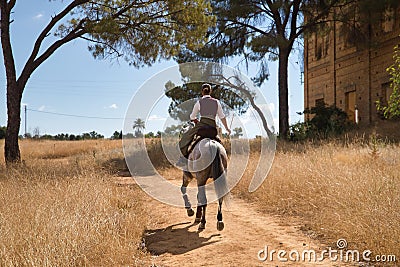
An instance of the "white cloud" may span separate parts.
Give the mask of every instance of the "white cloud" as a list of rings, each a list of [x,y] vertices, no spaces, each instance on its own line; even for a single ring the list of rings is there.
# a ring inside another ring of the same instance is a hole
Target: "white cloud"
[[[118,109],[117,103],[116,105],[115,103],[111,105],[110,104],[109,108],[114,109]]]
[[[44,15],[41,13],[37,14],[37,15],[32,18],[36,20],[37,20],[41,19]]]
[[[158,115],[151,115],[150,117],[149,115],[148,121],[163,121],[167,119]]]
[[[40,111],[44,111],[45,107],[45,105],[43,105],[39,107],[38,110]]]

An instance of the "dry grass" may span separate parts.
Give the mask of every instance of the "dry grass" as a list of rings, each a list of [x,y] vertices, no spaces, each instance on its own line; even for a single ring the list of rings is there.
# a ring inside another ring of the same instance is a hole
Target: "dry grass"
[[[103,152],[109,152],[114,150],[119,151],[121,150],[122,142],[121,140],[107,140],[100,139],[96,140],[67,141],[39,140],[19,140],[21,155],[22,160],[37,159],[56,159],[69,157],[78,155],[89,154],[96,156],[96,154]],[[0,161],[4,162],[4,154],[2,149],[0,156]],[[0,141],[0,147],[4,148],[4,139]]]
[[[114,186],[110,174],[125,167],[119,141],[98,141],[70,142],[23,142],[21,151],[26,165],[8,171],[2,166],[0,177],[0,265],[55,265],[59,266],[80,265],[139,265],[148,264],[148,256],[140,252],[137,247],[144,229],[149,219],[140,200],[143,195],[139,189]],[[279,143],[273,166],[267,179],[255,193],[248,193],[247,188],[259,156],[253,152],[245,176],[234,190],[235,194],[258,204],[262,211],[288,217],[298,217],[304,224],[303,230],[333,246],[337,239],[346,238],[350,248],[359,250],[370,249],[376,254],[396,254],[399,258],[400,222],[400,150],[397,144],[386,144],[375,137],[369,138],[363,136],[352,139],[348,138],[341,141],[333,141],[325,144],[315,143],[297,144]],[[161,146],[154,140],[147,144],[150,156],[157,164],[157,169],[168,179],[181,179],[181,173],[158,155],[162,152]],[[252,143],[250,148],[257,149],[257,143]]]
[[[241,196],[257,203],[262,211],[288,216],[298,216],[304,223],[303,229],[309,234],[320,238],[325,242],[333,245],[339,238],[345,238],[348,242],[350,248],[360,250],[369,249],[375,253],[400,255],[400,249],[399,245],[400,233],[400,150],[398,145],[386,145],[382,143],[363,145],[358,142],[353,144],[347,142],[345,146],[338,142],[333,142],[317,146],[311,144],[295,145],[282,144],[278,150],[271,170],[266,181],[255,193],[248,193],[247,188],[259,156],[253,153],[248,170],[234,192]]]
[[[103,170],[103,163],[109,159],[107,149],[113,151],[117,146],[115,141],[86,142],[23,142],[22,151],[24,160],[23,165],[5,169],[4,165],[0,165],[0,266],[138,266],[151,265],[149,255],[138,250],[142,235],[149,221],[149,216],[143,199],[145,194],[134,186],[118,186],[112,176]],[[53,143],[55,143],[56,150],[50,158],[44,155],[53,149]]]
[[[400,148],[398,144],[388,144],[374,135],[368,136],[363,135],[350,137],[325,143],[319,142],[300,144],[279,142],[272,168],[266,180],[260,188],[254,193],[249,193],[247,189],[260,155],[252,152],[245,174],[233,193],[252,202],[256,203],[263,212],[278,214],[284,218],[293,217],[302,222],[305,233],[316,238],[336,248],[338,238],[345,238],[349,244],[349,248],[361,250],[368,249],[377,254],[391,254],[400,255],[400,249],[398,241],[400,236]],[[181,180],[181,172],[174,168],[159,168],[159,172],[169,180]],[[257,149],[259,144],[253,141],[250,145],[251,149]]]

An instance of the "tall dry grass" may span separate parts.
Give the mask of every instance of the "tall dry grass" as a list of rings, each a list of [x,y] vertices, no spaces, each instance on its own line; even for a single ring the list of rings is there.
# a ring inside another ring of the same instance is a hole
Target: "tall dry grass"
[[[27,143],[22,145],[22,154],[25,161],[25,166],[8,170],[1,166],[0,187],[0,266],[25,265],[63,266],[76,265],[139,265],[148,264],[148,257],[137,249],[143,231],[149,219],[142,202],[140,189],[116,187],[109,175],[120,169],[126,170],[118,141],[103,141],[93,142],[55,142],[56,147],[60,147],[60,152],[51,151],[53,143]],[[247,188],[260,155],[253,152],[243,178],[233,192],[238,196],[257,203],[261,211],[280,215],[284,218],[295,217],[303,222],[303,231],[335,247],[336,239],[345,238],[350,248],[359,250],[370,249],[375,254],[394,254],[400,257],[400,164],[400,145],[384,143],[378,137],[367,138],[346,138],[341,141],[295,144],[279,142],[272,168],[265,182],[255,193],[248,193]],[[181,173],[160,156],[162,148],[156,139],[148,144],[149,155],[157,164],[157,169],[169,179],[181,179]],[[250,147],[255,151],[259,145],[255,141]]]
[[[374,135],[369,136],[361,135],[325,142],[291,143],[279,142],[272,167],[267,178],[259,189],[253,193],[248,193],[248,186],[259,159],[259,154],[252,152],[244,176],[233,191],[235,195],[256,203],[261,211],[282,216],[283,219],[292,218],[302,222],[302,230],[307,234],[335,248],[338,238],[345,238],[348,242],[350,249],[357,249],[361,252],[367,248],[375,254],[394,255],[400,256],[400,148],[398,144],[385,141]],[[169,180],[181,180],[181,172],[174,168],[170,168],[166,166],[159,168],[159,172]],[[254,141],[249,144],[252,151],[259,150],[260,142]]]
[[[361,250],[370,249],[375,255],[382,254],[393,254],[400,258],[400,147],[395,144],[386,144],[373,138],[368,142],[332,142],[325,144],[279,144],[272,168],[266,180],[256,192],[248,193],[247,188],[259,156],[253,153],[244,177],[233,192],[258,204],[262,211],[285,216],[296,216],[304,223],[303,230],[307,233],[322,240],[336,248],[335,242],[340,238],[345,238],[348,242],[349,248]]]
[[[79,155],[88,154],[95,155],[104,152],[121,151],[122,140],[106,140],[102,139],[94,140],[66,141],[44,140],[32,140],[28,139],[26,140],[19,140],[21,155],[22,160],[37,159],[56,159],[69,157]],[[4,156],[3,149],[1,149],[0,158],[0,162],[4,162]],[[4,139],[0,141],[0,147],[4,148]]]
[[[4,165],[0,165],[0,266],[149,266],[151,262],[148,255],[139,249],[143,233],[149,221],[149,215],[143,199],[144,195],[140,189],[135,186],[118,186],[108,170],[103,167],[116,147],[114,141],[104,141],[98,142],[22,142],[22,156],[24,160],[22,165],[6,169]],[[52,153],[53,143],[60,148],[60,152]],[[50,150],[52,157],[46,157]],[[121,157],[123,152],[118,152]]]

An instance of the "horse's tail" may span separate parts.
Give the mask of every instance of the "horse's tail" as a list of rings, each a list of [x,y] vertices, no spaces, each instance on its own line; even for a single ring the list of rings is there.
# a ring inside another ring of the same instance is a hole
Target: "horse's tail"
[[[226,177],[227,176],[225,168],[222,163],[220,147],[217,144],[216,149],[216,153],[212,164],[211,171],[211,177],[213,177],[214,181],[214,185],[215,189],[218,199],[220,199],[227,195],[229,192],[229,190]]]

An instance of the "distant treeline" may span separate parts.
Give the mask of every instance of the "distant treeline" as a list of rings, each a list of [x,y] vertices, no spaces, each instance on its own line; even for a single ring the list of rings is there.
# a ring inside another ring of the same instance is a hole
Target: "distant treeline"
[[[38,129],[35,129],[33,134],[29,133],[25,135],[20,135],[19,138],[22,139],[50,140],[68,140],[72,141],[79,140],[83,140],[104,139],[105,136],[96,132],[97,131],[92,131],[87,133],[83,133],[79,135],[65,133],[61,133],[54,135],[46,134],[40,135]],[[172,125],[174,126],[167,127],[164,132],[158,131],[157,133],[149,132],[144,134],[144,138],[159,138],[163,135],[168,136],[178,136],[179,134],[180,126]],[[122,131],[116,131],[108,138],[113,140],[125,138],[139,138],[143,137],[143,133],[139,130],[134,133],[128,133],[122,134]],[[0,126],[0,139],[4,139],[6,134],[7,126]]]
[[[100,139],[104,139],[104,135],[102,135],[94,131],[87,133],[83,133],[79,135],[64,133],[62,133],[54,135],[47,134],[41,135],[33,135],[29,134],[29,133],[23,136],[21,134],[20,138],[36,139],[45,140],[69,140],[73,141],[78,140],[87,140]]]
[[[91,131],[91,132],[79,134],[78,135],[65,133],[62,133],[54,135],[47,134],[41,135],[37,134],[31,135],[33,134],[28,133],[25,135],[19,135],[20,139],[29,139],[50,140],[69,140],[73,141],[78,140],[83,140],[104,139],[104,135],[100,134],[95,131]],[[122,139],[122,131],[115,131],[111,137],[109,138],[112,139]],[[7,127],[5,126],[0,126],[0,139],[4,139],[6,134]]]

